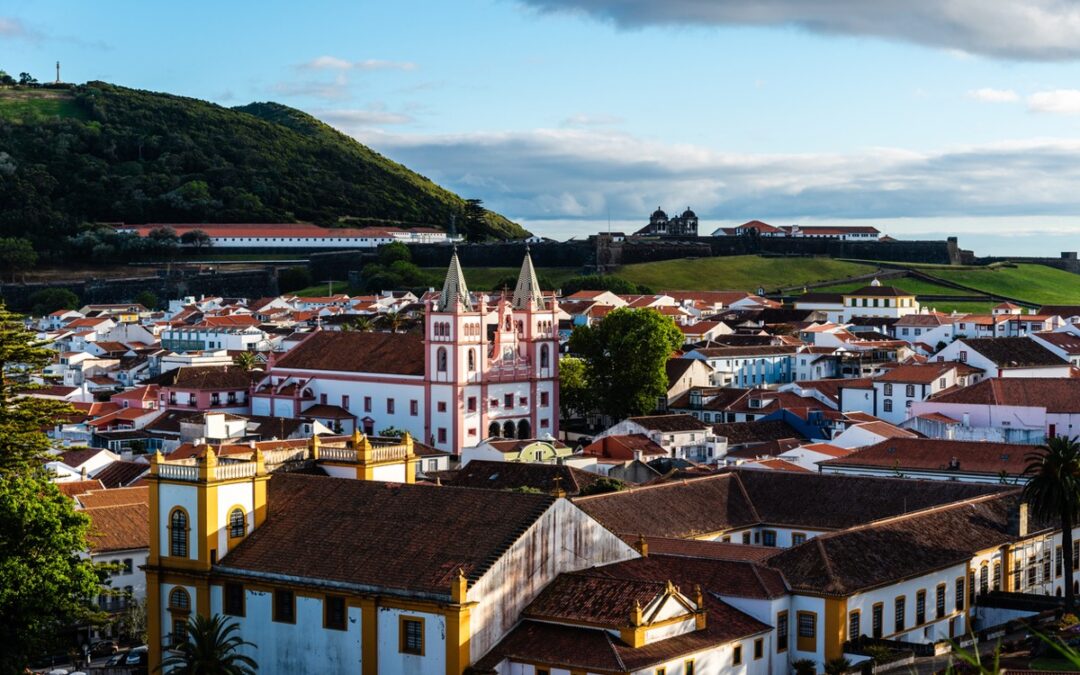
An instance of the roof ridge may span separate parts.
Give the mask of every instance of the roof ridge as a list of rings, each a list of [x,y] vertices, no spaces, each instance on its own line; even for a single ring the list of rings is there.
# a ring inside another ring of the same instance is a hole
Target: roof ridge
[[[830,583],[838,583],[838,579],[833,568],[821,536],[813,538],[816,540],[817,549],[821,557],[825,570],[825,571]]]
[[[626,666],[619,653],[619,651],[614,643],[611,635],[607,630],[603,630],[602,633],[617,663],[621,671],[629,672],[629,670]]]
[[[934,505],[900,514],[896,514],[843,529],[834,531],[819,535],[814,539],[833,538],[847,533],[865,530],[897,522],[903,520],[981,503],[1006,496],[1014,496],[1020,492],[1022,488],[1015,488],[967,498],[943,504]]]
[[[688,477],[666,482],[635,486],[617,492],[613,492],[591,495],[574,497],[572,501],[576,502],[620,495],[630,494],[635,492],[679,486],[689,482],[693,482],[717,479],[735,474],[732,472],[726,472],[702,476]]]
[[[739,472],[733,472],[738,488],[745,499],[756,523],[762,523],[763,521],[748,491],[742,481]]]

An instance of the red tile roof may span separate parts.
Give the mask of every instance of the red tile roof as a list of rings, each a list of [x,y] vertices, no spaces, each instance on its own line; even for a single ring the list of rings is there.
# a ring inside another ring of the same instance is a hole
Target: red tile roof
[[[846,456],[821,462],[824,467],[870,467],[903,470],[940,471],[997,475],[1003,472],[1012,475],[1022,474],[1027,465],[1026,457],[1032,450],[1031,446],[1001,443],[947,440],[923,438],[896,438],[862,448]]]
[[[84,510],[91,520],[89,539],[91,553],[102,553],[114,551],[148,548],[150,540],[149,531],[149,505],[144,503],[137,503],[113,506],[93,508]]]
[[[62,482],[56,483],[57,488],[64,494],[69,497],[73,498],[90,490],[103,489],[104,487],[100,481],[95,478],[90,480],[82,480]]]
[[[275,368],[288,369],[380,373],[419,376],[424,374],[425,356],[422,336],[414,334],[344,331],[315,331],[276,362]]]
[[[583,454],[596,456],[600,458],[621,461],[629,461],[635,459],[635,451],[641,454],[643,460],[647,461],[651,457],[668,455],[667,451],[655,443],[644,434],[631,434],[627,435],[616,435],[606,436],[595,441],[581,450]]]
[[[931,398],[930,402],[945,403],[1033,407],[1041,407],[1052,413],[1080,413],[1080,380],[1073,378],[990,378],[964,388],[943,393]]]

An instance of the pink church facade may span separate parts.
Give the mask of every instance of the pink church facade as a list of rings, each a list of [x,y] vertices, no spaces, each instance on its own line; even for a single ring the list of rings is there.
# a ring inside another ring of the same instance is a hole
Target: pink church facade
[[[330,334],[318,330],[271,365],[264,379],[255,385],[252,395],[252,414],[291,417],[339,416],[365,433],[376,433],[388,427],[409,431],[417,439],[453,454],[491,437],[537,438],[558,435],[558,301],[541,293],[530,258],[527,253],[513,295],[490,302],[485,294],[469,294],[456,254],[452,258],[444,286],[438,297],[428,301],[423,334],[350,333]]]

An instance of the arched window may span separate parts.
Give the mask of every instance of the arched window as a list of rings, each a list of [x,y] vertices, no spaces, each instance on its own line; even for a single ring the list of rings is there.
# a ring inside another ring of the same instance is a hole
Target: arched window
[[[169,595],[169,609],[181,611],[190,611],[190,597],[187,591],[183,588],[177,587],[172,590]]]
[[[546,344],[541,346],[540,353],[540,368],[548,368],[550,359],[549,348]]]
[[[989,588],[989,568],[987,564],[983,564],[980,569],[979,594],[984,594],[988,592]]]
[[[500,424],[496,421],[490,423],[488,431],[488,438],[498,437],[500,434]]]
[[[472,372],[476,370],[476,359],[475,350],[469,349],[467,353],[467,363],[468,371]]]
[[[170,516],[170,556],[188,557],[188,537],[189,533],[188,524],[188,514],[182,509],[177,508],[173,510]]]
[[[237,538],[245,536],[246,532],[246,518],[243,510],[239,508],[234,508],[229,515],[229,538]]]
[[[531,431],[529,422],[525,420],[521,420],[518,424],[517,429],[517,438],[522,440],[530,438],[530,431]]]
[[[511,318],[508,314],[505,318],[505,330],[507,331],[511,330]]]
[[[509,439],[515,438],[515,425],[513,421],[506,421],[503,426],[503,437]]]
[[[437,372],[447,372],[447,352],[445,348],[441,347],[437,350]]]

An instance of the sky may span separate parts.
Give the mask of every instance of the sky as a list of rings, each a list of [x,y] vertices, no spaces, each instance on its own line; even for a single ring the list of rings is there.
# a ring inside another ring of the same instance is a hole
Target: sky
[[[609,228],[633,231],[660,205],[670,213],[693,207],[706,231],[756,218],[774,224],[872,224],[899,238],[939,238],[952,233],[977,254],[1050,255],[1080,248],[1080,0],[510,0],[287,2],[274,0],[165,3],[70,0],[6,0],[0,8],[0,68],[52,80],[57,59],[65,82],[96,80],[206,99],[225,106],[272,100],[302,109],[467,198],[476,198],[541,235],[563,239]]]

